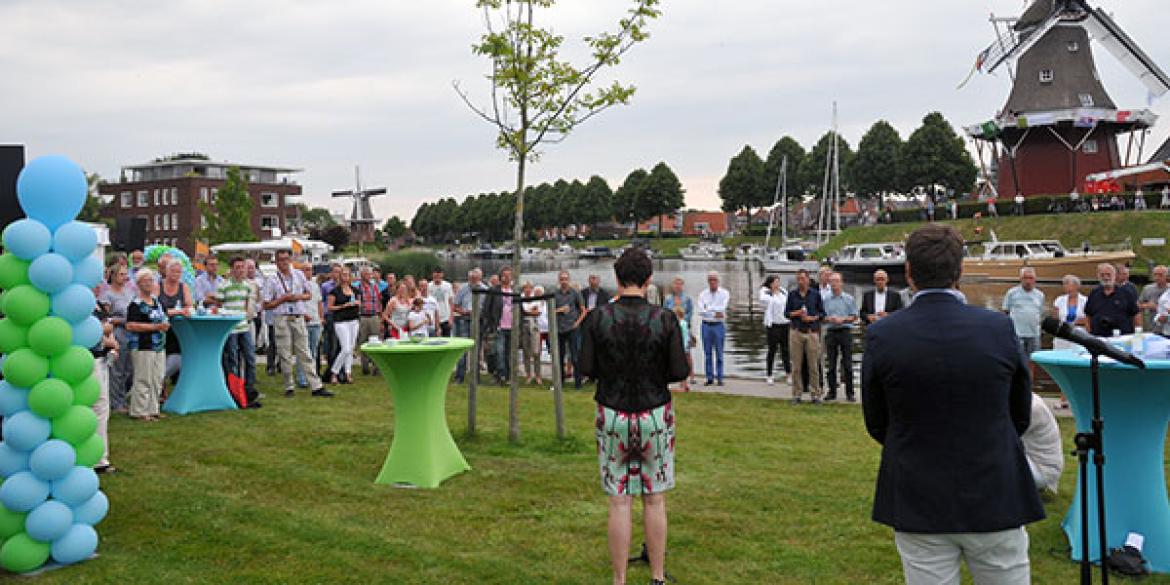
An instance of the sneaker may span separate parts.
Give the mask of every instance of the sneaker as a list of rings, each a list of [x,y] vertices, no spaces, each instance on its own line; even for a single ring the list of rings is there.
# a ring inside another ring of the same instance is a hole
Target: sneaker
[[[717,386],[723,386],[724,384],[723,380],[718,380],[717,382]]]
[[[252,402],[247,404],[246,409],[258,409],[263,407],[262,403],[258,402]]]
[[[706,386],[711,386],[713,383],[713,381],[711,380],[706,380],[703,385]]]
[[[825,395],[823,399],[826,402],[832,402],[837,400],[837,397],[835,393],[832,393]]]
[[[853,403],[857,402],[856,396],[854,395],[848,395],[846,399],[848,402]]]
[[[774,381],[772,377],[771,376],[767,376],[765,382],[766,380],[766,384],[770,386],[774,384]]]
[[[295,390],[291,388],[289,388],[284,392],[284,396],[287,398],[291,398],[295,396]]]
[[[328,390],[323,387],[321,387],[312,392],[312,396],[319,397],[334,397],[335,395],[334,393]]]

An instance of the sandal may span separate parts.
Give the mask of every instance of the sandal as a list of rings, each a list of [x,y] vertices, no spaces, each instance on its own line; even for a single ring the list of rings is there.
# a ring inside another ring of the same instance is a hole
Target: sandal
[[[111,474],[116,473],[119,471],[115,466],[107,464],[107,465],[93,467],[96,474]]]

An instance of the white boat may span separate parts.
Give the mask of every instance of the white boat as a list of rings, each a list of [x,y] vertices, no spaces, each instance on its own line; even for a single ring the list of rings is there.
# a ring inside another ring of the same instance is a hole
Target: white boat
[[[551,250],[531,247],[528,247],[522,250],[522,260],[541,260],[553,258],[553,254]]]
[[[577,254],[578,259],[591,259],[614,258],[615,256],[612,250],[606,246],[590,246],[580,250]]]
[[[561,243],[553,252],[554,256],[564,258],[570,258],[576,256],[576,250],[567,244]]]
[[[683,260],[692,261],[700,261],[723,260],[728,251],[726,247],[721,244],[709,242],[698,242],[687,246],[678,251]]]
[[[1129,249],[1108,251],[1090,250],[1074,251],[1066,250],[1058,240],[998,241],[992,232],[992,241],[983,244],[983,254],[963,258],[963,277],[980,278],[1003,281],[1016,281],[1019,277],[1019,270],[1026,265],[1034,269],[1038,282],[1061,282],[1064,276],[1070,274],[1075,275],[1083,282],[1097,282],[1096,270],[1099,263],[1125,264],[1133,261],[1136,255]]]
[[[834,271],[840,272],[846,281],[870,282],[875,271],[880,269],[886,271],[891,281],[900,283],[905,282],[905,251],[901,242],[883,242],[851,245],[845,246],[833,256],[832,266]]]
[[[760,261],[764,249],[754,244],[746,243],[737,247],[734,254],[735,259],[741,261]]]
[[[765,272],[772,273],[788,273],[793,274],[802,269],[814,273],[819,267],[819,263],[811,257],[811,251],[795,245],[779,249],[769,250],[761,256],[760,261]]]
[[[650,258],[654,258],[654,251],[650,247],[642,245],[627,244],[620,249],[619,256],[627,250],[631,248],[637,248],[641,250]]]

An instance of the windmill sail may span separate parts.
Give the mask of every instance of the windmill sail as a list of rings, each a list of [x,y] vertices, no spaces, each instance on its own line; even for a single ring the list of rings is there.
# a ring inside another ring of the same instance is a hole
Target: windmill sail
[[[1103,45],[1132,73],[1145,85],[1154,96],[1160,97],[1170,91],[1170,78],[1104,11],[1099,8],[1092,11],[1089,18],[1083,24],[1093,37]]]
[[[1062,20],[1060,13],[1053,13],[1035,26],[1019,30],[1019,24],[1015,27],[1010,27],[998,32],[996,40],[980,54],[978,66],[981,71],[989,74],[1004,63],[1024,53],[1034,45]]]

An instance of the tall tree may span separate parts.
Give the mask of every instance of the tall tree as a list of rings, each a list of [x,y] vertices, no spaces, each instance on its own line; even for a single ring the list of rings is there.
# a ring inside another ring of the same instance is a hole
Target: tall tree
[[[105,182],[98,173],[85,173],[87,185],[87,196],[83,207],[78,216],[78,220],[86,222],[101,222],[100,212],[103,205],[99,189]]]
[[[311,208],[304,204],[298,204],[299,210],[299,215],[301,219],[301,224],[308,229],[317,228],[323,228],[338,224],[328,209],[320,207],[313,207]]]
[[[726,212],[736,212],[742,209],[747,211],[750,225],[751,212],[753,208],[771,205],[773,191],[765,184],[765,170],[763,161],[752,147],[745,145],[741,151],[730,160],[727,170],[718,187],[718,192],[722,202],[722,210]]]
[[[253,201],[248,192],[248,184],[237,166],[228,169],[225,183],[218,191],[212,203],[200,200],[198,205],[207,227],[196,230],[196,237],[206,240],[211,245],[227,242],[243,242],[254,241],[258,239],[252,229],[251,223],[253,207]]]
[[[382,229],[383,234],[389,239],[394,240],[404,235],[408,229],[406,224],[396,215],[393,215],[384,222]]]
[[[642,197],[649,174],[646,170],[639,168],[629,174],[618,189],[614,192],[613,201],[614,216],[620,222],[637,222],[643,219],[640,215],[640,205],[639,201]]]
[[[798,191],[806,195],[821,197],[824,187],[827,166],[826,162],[830,154],[833,140],[833,132],[827,132],[822,136],[803,160],[798,172]],[[853,155],[850,145],[844,138],[838,135],[838,157],[841,188],[843,192],[849,190],[852,186],[850,171]]]
[[[658,217],[658,236],[661,237],[663,226],[663,216],[673,212],[684,206],[684,191],[678,178],[665,162],[660,162],[653,167],[648,176],[643,182],[638,208],[641,220]]]
[[[787,159],[786,178],[788,199],[780,204],[791,208],[793,203],[801,200],[798,184],[798,174],[802,163],[807,154],[802,145],[790,136],[784,136],[774,144],[768,155],[764,165],[764,187],[770,189],[771,199],[767,201],[766,205],[771,206],[776,199],[778,189],[782,190],[779,181],[782,162]],[[772,209],[772,214],[778,213],[777,209]]]
[[[659,15],[658,0],[633,0],[627,15],[620,19],[616,32],[604,32],[583,38],[589,57],[583,66],[561,59],[559,52],[565,38],[549,29],[538,27],[536,11],[553,7],[555,0],[477,0],[476,5],[483,13],[487,31],[473,47],[473,52],[490,60],[491,104],[486,108],[474,105],[468,95],[456,84],[455,89],[466,105],[497,130],[496,143],[518,164],[515,197],[513,264],[519,280],[520,254],[524,232],[524,197],[526,164],[536,161],[541,144],[561,141],[586,120],[613,106],[628,103],[635,89],[617,82],[603,87],[595,86],[599,73],[620,63],[621,58],[636,44],[648,38],[647,23]],[[510,394],[509,436],[512,441],[519,441],[518,376],[513,375]],[[556,393],[558,435],[563,437],[563,418],[559,389]],[[512,337],[509,353],[513,373],[519,340],[519,335]],[[516,311],[514,330],[520,330],[520,314]]]
[[[613,219],[614,213],[614,193],[606,181],[601,176],[593,175],[585,184],[583,189],[580,193],[581,200],[577,209],[578,222],[590,226]]]
[[[906,183],[911,186],[929,189],[937,185],[960,193],[968,192],[973,188],[978,170],[962,139],[940,113],[932,112],[924,117],[922,125],[912,133],[905,145],[903,158],[905,171]]]
[[[859,143],[858,150],[853,162],[851,172],[854,187],[859,194],[878,197],[879,210],[883,204],[884,195],[900,190],[902,174],[902,153],[904,144],[896,129],[884,120],[879,120],[868,130]]]

